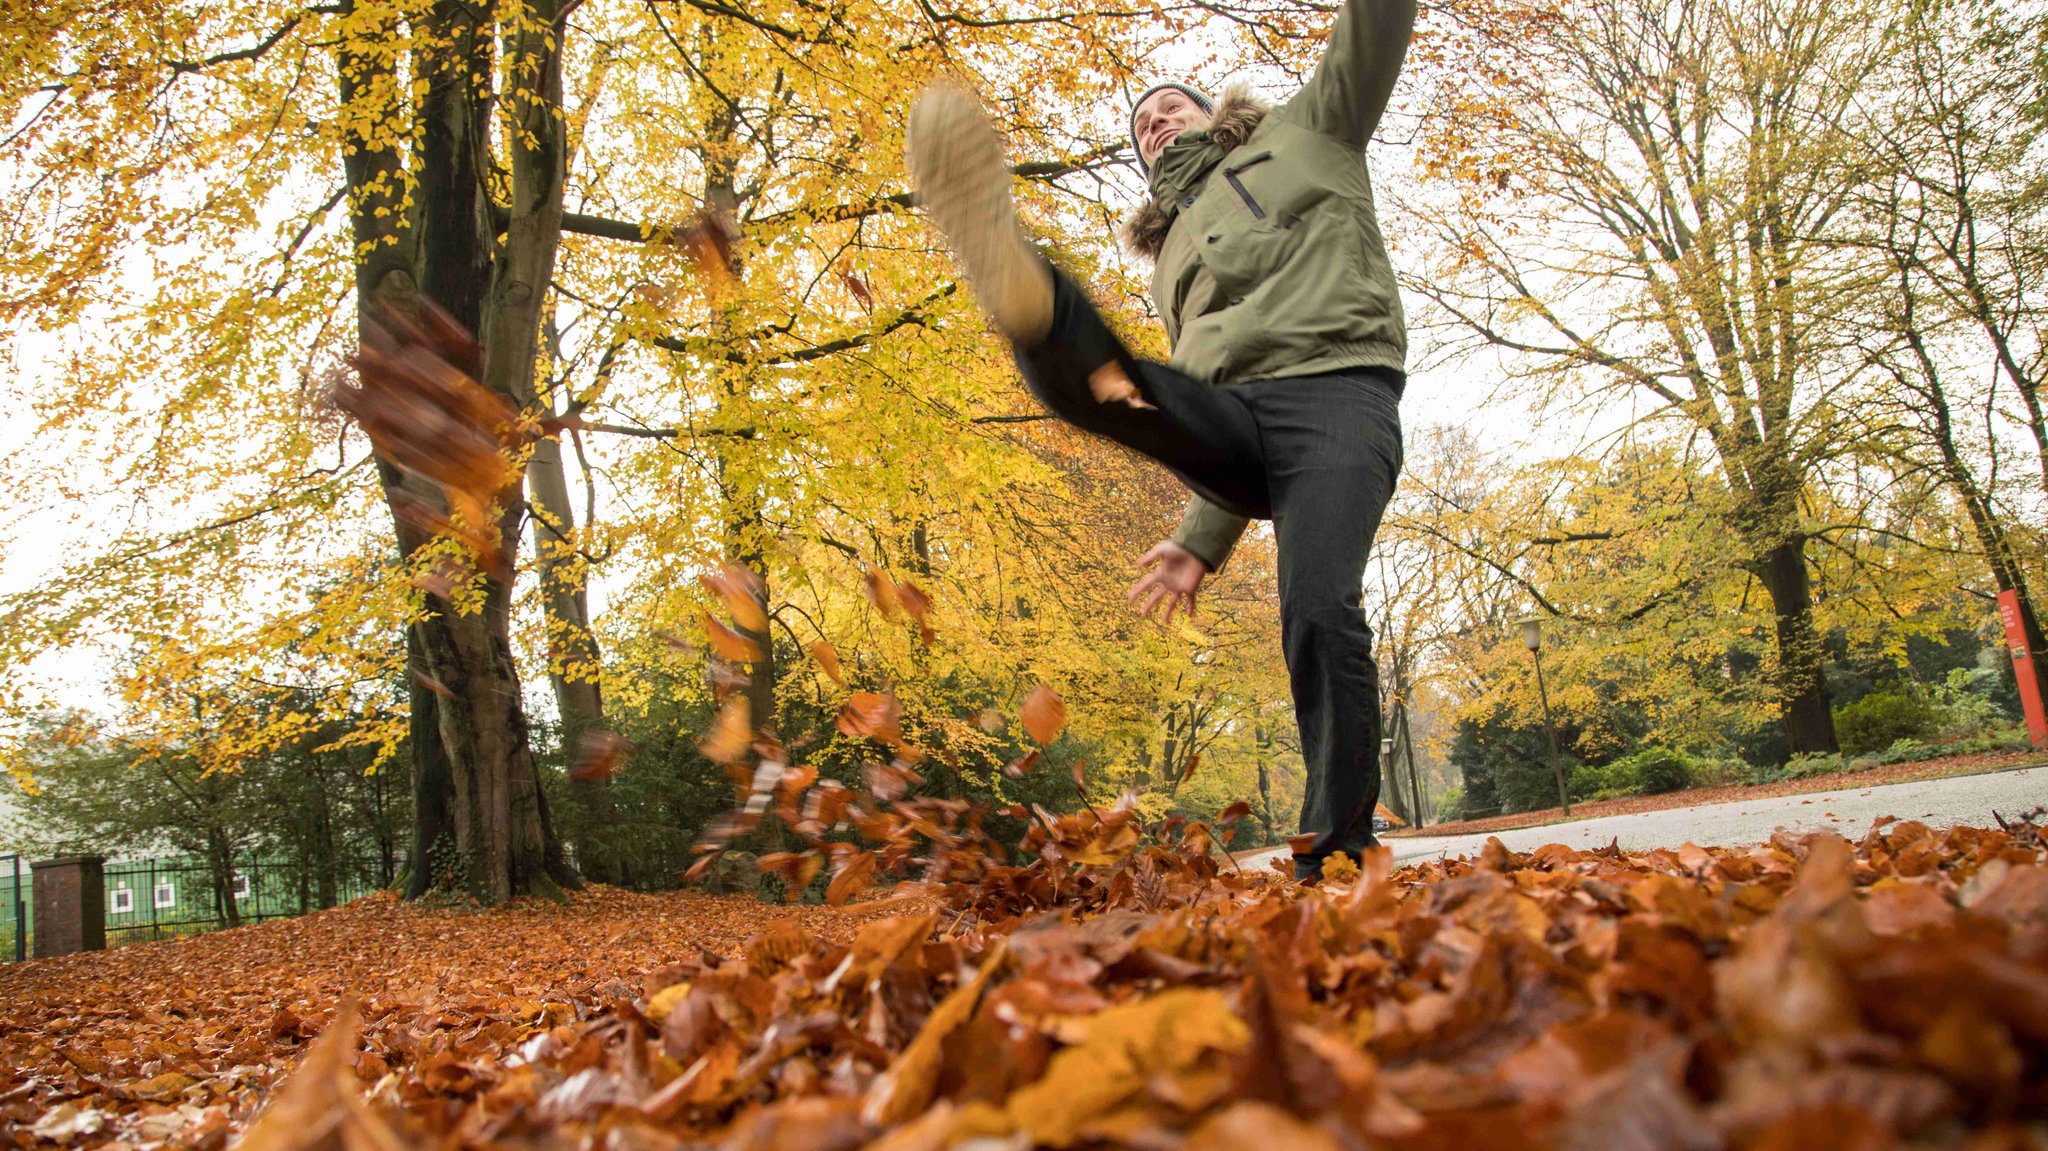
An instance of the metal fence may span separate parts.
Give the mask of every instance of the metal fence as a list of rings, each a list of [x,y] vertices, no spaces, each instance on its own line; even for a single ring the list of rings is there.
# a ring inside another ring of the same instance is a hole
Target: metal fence
[[[0,856],[0,959],[24,960],[28,953],[30,908],[32,904],[31,880],[29,864],[17,854]]]
[[[105,923],[108,945],[203,932],[227,926],[210,869],[201,857],[175,857],[107,862],[103,872]],[[253,860],[237,865],[230,885],[239,922],[248,923],[303,914],[323,905],[320,876],[291,861]],[[33,886],[30,862],[18,855],[0,855],[0,962],[24,960],[33,950]],[[390,885],[393,863],[373,858],[337,860],[330,893],[333,904],[343,903]]]
[[[215,929],[226,925],[225,900],[216,892],[213,873],[203,858],[171,858],[107,863],[104,871],[105,919],[109,945]],[[230,885],[235,912],[242,923],[304,914],[323,905],[320,876],[293,862],[254,860],[236,866]],[[337,861],[330,894],[334,904],[343,903],[381,888],[380,861],[368,858]]]

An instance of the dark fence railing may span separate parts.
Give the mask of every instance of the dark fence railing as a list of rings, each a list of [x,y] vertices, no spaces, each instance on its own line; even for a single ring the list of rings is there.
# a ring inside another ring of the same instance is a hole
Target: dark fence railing
[[[228,884],[229,893],[216,892],[215,876],[204,859],[187,857],[107,863],[104,872],[106,923],[109,944],[210,930],[229,924],[225,900],[231,896],[237,920],[246,923],[293,916],[348,901],[379,889],[388,879],[382,861],[374,858],[337,860],[325,889],[320,874],[294,862],[254,860],[237,865]]]
[[[29,864],[18,854],[0,855],[0,960],[22,961],[28,955],[30,909],[32,905],[31,874]]]
[[[106,862],[102,871],[107,945],[208,931],[229,925],[206,860],[190,856]],[[324,889],[318,872],[289,861],[252,860],[238,864],[229,883],[238,922],[247,923],[299,915],[329,905],[337,905],[389,886],[404,859],[350,858],[334,862],[331,879]],[[33,883],[30,861],[18,855],[0,855],[0,962],[23,960],[33,952]]]

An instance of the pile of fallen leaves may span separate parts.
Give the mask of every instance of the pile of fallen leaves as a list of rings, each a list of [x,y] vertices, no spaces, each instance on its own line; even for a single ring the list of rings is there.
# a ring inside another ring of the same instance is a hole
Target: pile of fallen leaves
[[[310,1038],[326,1033],[341,1004],[353,1000],[386,1031],[378,1046],[395,1065],[486,1057],[538,1027],[592,1019],[619,998],[636,996],[644,975],[686,954],[741,955],[748,939],[787,916],[823,937],[850,938],[862,923],[902,907],[782,908],[690,891],[646,895],[599,887],[580,892],[570,906],[524,899],[486,913],[380,895],[318,913],[186,938],[0,966],[0,1145],[220,1147],[244,1128],[305,1055]]]
[[[2048,1114],[2048,862],[2031,825],[1989,830],[1886,822],[1855,844],[1827,833],[1743,849],[1510,853],[1495,842],[1477,858],[1390,873],[1383,852],[1346,888],[1305,889],[1268,875],[1241,875],[1153,844],[1112,865],[1066,864],[1094,881],[1086,910],[980,911],[981,897],[853,923],[831,908],[770,925],[733,956],[693,950],[626,983],[583,983],[572,996],[535,985],[516,1014],[455,1000],[437,1020],[401,996],[371,995],[329,1027],[242,1144],[252,1151],[429,1147],[777,1148],[1106,1147],[1590,1147],[1757,1148],[2038,1145]],[[129,1131],[124,1143],[204,1144],[219,1132]],[[17,1144],[64,1134],[22,1122]]]

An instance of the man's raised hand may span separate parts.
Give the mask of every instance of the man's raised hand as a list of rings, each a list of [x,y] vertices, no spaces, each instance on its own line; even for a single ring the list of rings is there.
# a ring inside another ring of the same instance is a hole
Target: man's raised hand
[[[1166,607],[1160,623],[1170,623],[1176,611],[1183,609],[1190,619],[1194,615],[1197,591],[1209,568],[1204,561],[1180,544],[1167,540],[1156,545],[1139,560],[1139,567],[1143,573],[1130,590],[1128,600],[1144,618],[1152,619],[1162,604]]]

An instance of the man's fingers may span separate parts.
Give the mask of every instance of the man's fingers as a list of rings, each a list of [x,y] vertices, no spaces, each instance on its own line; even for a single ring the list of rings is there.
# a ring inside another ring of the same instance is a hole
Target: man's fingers
[[[1163,577],[1161,572],[1155,570],[1147,573],[1135,582],[1128,592],[1127,601],[1134,604],[1149,590],[1160,582]]]
[[[1152,593],[1140,614],[1147,619],[1153,619],[1162,602],[1170,604],[1174,596],[1172,590],[1162,585],[1153,589]]]

